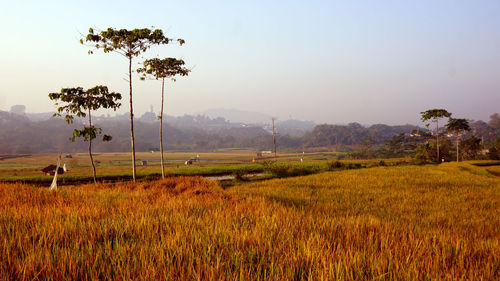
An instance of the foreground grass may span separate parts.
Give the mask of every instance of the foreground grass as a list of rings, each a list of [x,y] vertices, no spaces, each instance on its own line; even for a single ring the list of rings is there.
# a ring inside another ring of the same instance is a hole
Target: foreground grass
[[[324,173],[310,176],[274,180],[237,186],[225,192],[217,183],[199,178],[170,178],[163,181],[92,186],[66,187],[54,192],[21,184],[3,184],[0,188],[0,279],[25,280],[43,279],[212,280],[421,280],[436,279],[497,280],[500,276],[500,181],[495,177],[478,174],[452,164],[435,167],[385,167]]]

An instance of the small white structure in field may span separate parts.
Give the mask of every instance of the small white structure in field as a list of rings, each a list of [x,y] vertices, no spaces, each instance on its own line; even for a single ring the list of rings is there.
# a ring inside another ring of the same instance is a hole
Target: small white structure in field
[[[59,154],[58,160],[55,171],[53,180],[51,185],[49,189],[50,190],[56,190],[57,188],[57,178],[58,172],[60,165],[61,156]]]

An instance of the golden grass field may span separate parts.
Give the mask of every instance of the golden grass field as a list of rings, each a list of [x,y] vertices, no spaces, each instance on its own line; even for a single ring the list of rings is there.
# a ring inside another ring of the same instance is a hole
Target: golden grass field
[[[223,190],[217,182],[195,177],[179,177],[149,182],[67,186],[55,191],[22,184],[0,184],[0,280],[232,280],[500,280],[500,179],[485,170],[493,167],[477,167],[467,163],[447,163],[441,165],[385,167],[329,172],[307,176],[246,183]]]

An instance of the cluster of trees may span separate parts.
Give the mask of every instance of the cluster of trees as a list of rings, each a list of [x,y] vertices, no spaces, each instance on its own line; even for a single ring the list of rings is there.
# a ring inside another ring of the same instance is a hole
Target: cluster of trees
[[[94,32],[91,27],[88,34],[80,40],[80,44],[86,44],[94,49],[101,49],[106,53],[114,52],[124,56],[128,61],[129,102],[130,108],[130,131],[133,181],[136,181],[136,166],[133,104],[132,65],[133,58],[138,56],[146,51],[154,45],[164,45],[176,41],[181,45],[186,42],[182,39],[173,39],[166,37],[161,29],[132,29],[134,30],[108,28],[107,30]],[[96,179],[95,168],[92,155],[92,141],[102,132],[101,128],[96,127],[92,124],[91,111],[103,108],[117,109],[120,105],[121,94],[108,91],[107,86],[102,85],[86,90],[80,87],[64,88],[59,93],[49,93],[49,99],[56,101],[56,105],[60,105],[55,115],[59,116],[64,112],[67,123],[72,124],[75,116],[80,117],[88,117],[88,124],[84,125],[82,129],[74,129],[71,139],[73,141],[79,136],[89,143],[88,147],[89,155],[93,169],[94,183]],[[184,67],[184,61],[173,58],[155,59],[144,60],[143,66],[136,71],[142,74],[142,79],[150,78],[162,81],[161,99],[160,126],[160,141],[162,174],[164,178],[162,126],[165,78],[172,78],[177,75],[186,76],[190,71]],[[111,141],[111,136],[104,134],[103,141]],[[93,54],[93,50],[89,50],[89,54]]]
[[[312,131],[304,135],[302,139],[303,145],[306,147],[333,147],[338,149],[336,150],[347,150],[351,147],[361,144],[369,140],[371,144],[376,145],[383,144],[385,140],[389,139],[396,134],[407,133],[419,129],[418,127],[413,125],[391,126],[382,124],[378,124],[368,127],[364,127],[358,123],[350,123],[347,125],[334,125],[324,124],[316,126]]]
[[[432,109],[421,113],[423,122],[429,121],[436,123],[436,128],[433,135],[429,132],[407,135],[402,134],[395,136],[391,139],[386,141],[384,146],[379,149],[377,155],[380,157],[393,157],[412,156],[421,161],[428,162],[439,162],[464,159],[500,159],[500,116],[496,113],[490,116],[490,121],[487,123],[483,121],[470,122],[466,119],[460,118],[453,118],[451,113],[443,109]],[[447,117],[447,122],[443,128],[439,128],[439,120]]]

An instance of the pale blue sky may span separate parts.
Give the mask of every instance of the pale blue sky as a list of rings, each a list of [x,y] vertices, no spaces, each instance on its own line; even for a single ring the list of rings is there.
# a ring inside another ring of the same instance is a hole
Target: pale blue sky
[[[284,119],[292,118],[330,123],[360,122],[364,124],[383,123],[394,124],[419,123],[419,112],[431,108],[447,108],[459,117],[487,120],[489,115],[500,110],[500,1],[204,1],[21,1],[0,1],[0,21],[3,39],[0,45],[0,110],[8,110],[13,104],[25,104],[29,112],[43,112],[55,109],[46,94],[64,87],[105,85],[125,95],[124,104],[128,102],[128,86],[125,80],[128,62],[117,54],[87,54],[87,48],[78,43],[81,34],[89,29],[154,27],[163,29],[169,36],[185,38],[186,43],[183,47],[175,45],[152,49],[143,57],[172,56],[184,59],[193,70],[192,74],[167,87],[166,113],[172,115],[192,114],[210,108],[232,108],[265,113]],[[138,114],[148,111],[151,104],[158,110],[160,84],[154,82],[135,79],[134,105]],[[120,112],[126,112],[129,106],[123,106]]]

